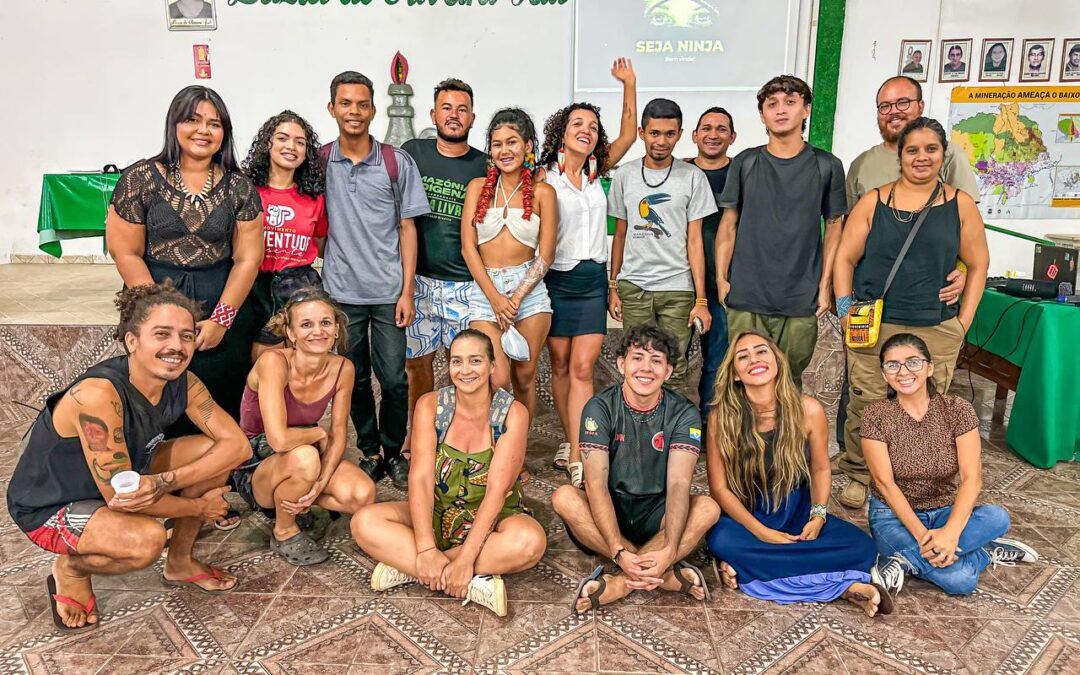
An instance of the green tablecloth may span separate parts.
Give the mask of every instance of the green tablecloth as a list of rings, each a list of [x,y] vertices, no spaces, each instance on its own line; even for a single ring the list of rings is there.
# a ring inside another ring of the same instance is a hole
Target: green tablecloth
[[[1012,297],[994,290],[986,290],[966,340],[1020,367],[1021,372],[1006,433],[1006,446],[1035,466],[1047,468],[1058,462],[1080,458],[1080,353],[1077,345],[1080,338],[1080,307],[1060,304],[1053,301],[1036,302]]]
[[[104,236],[105,230],[105,221],[112,192],[119,177],[116,173],[80,173],[76,174],[45,174],[43,179],[38,221],[39,249],[57,258],[62,257],[61,241],[69,239]]]

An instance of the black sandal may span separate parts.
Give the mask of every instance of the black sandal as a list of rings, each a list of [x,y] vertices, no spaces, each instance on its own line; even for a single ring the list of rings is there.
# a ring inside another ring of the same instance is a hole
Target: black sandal
[[[586,596],[590,602],[590,611],[594,611],[600,607],[600,597],[606,589],[606,580],[603,575],[604,568],[601,564],[588,576],[581,581],[578,585],[571,606],[572,612],[578,613],[577,606],[577,602],[581,597],[581,592],[585,585],[593,581],[598,581],[598,587],[591,593]]]
[[[691,591],[697,585],[685,577],[681,572],[683,570],[690,570],[696,575],[704,592],[706,601],[711,600],[711,595],[707,585],[705,576],[699,568],[684,560],[675,563],[673,572],[680,584],[679,591],[693,598]]]
[[[286,561],[295,566],[305,566],[317,564],[323,562],[329,558],[329,553],[321,547],[305,532],[301,531],[285,540],[280,541],[271,533],[270,549],[283,557]]]

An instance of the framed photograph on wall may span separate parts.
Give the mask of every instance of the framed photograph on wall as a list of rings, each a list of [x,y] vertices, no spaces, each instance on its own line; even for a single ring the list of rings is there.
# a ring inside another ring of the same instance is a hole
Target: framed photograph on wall
[[[1023,39],[1020,55],[1021,60],[1019,76],[1020,82],[1048,82],[1051,77],[1053,50],[1055,42],[1053,38]]]
[[[217,26],[215,0],[165,0],[168,31],[200,31],[215,30]]]
[[[907,76],[920,82],[926,82],[928,78],[931,44],[931,40],[917,40],[902,40],[901,44],[898,74]]]
[[[1010,76],[1014,42],[1014,38],[987,38],[982,41],[980,74],[979,81],[1007,81]]]
[[[1060,78],[1061,82],[1080,82],[1080,38],[1069,38],[1063,40],[1062,57],[1062,64]]]
[[[966,39],[941,40],[941,67],[938,81],[945,82],[967,82],[970,78],[970,71],[971,53],[973,41],[970,37]]]

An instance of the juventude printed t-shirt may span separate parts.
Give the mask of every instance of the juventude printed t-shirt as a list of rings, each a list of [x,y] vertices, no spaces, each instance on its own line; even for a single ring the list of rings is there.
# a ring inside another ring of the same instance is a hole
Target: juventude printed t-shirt
[[[413,139],[403,144],[402,149],[414,159],[419,170],[430,206],[430,213],[416,217],[417,241],[416,274],[445,281],[464,282],[473,281],[461,253],[460,223],[466,188],[471,179],[485,176],[487,168],[487,155],[471,146],[466,154],[458,157],[447,157],[438,152],[436,139]]]
[[[722,208],[737,208],[739,215],[736,236],[728,277],[730,290],[726,303],[729,308],[771,316],[804,317],[815,315],[822,268],[821,218],[829,219],[847,213],[843,167],[839,158],[805,143],[803,149],[791,159],[772,156],[764,146],[744,150],[733,160],[720,204]],[[742,167],[749,157],[754,157],[748,172]],[[815,153],[823,153],[822,161]]]
[[[263,272],[274,272],[311,264],[317,258],[317,245],[315,238],[327,236],[327,221],[324,194],[314,197],[300,193],[295,185],[287,189],[280,189],[267,186],[256,187],[262,202],[264,211],[264,232],[265,254],[259,270]]]
[[[704,248],[705,266],[705,281],[706,297],[712,302],[719,303],[716,278],[715,245],[722,213],[722,209],[704,218],[702,224],[702,235]],[[702,169],[706,176],[715,201],[718,205],[725,187],[727,178],[731,163],[719,169]]]
[[[676,159],[670,169],[655,170],[643,168],[643,159],[619,167],[614,173],[608,198],[608,214],[628,222],[623,260],[618,279],[627,281],[647,291],[694,291],[687,250],[687,226],[690,221],[704,218],[718,211],[705,174],[692,164]]]

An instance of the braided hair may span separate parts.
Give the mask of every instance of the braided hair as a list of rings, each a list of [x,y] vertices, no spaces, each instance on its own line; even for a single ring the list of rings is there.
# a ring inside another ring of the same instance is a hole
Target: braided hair
[[[537,134],[531,117],[523,109],[510,107],[498,110],[490,121],[487,132],[487,151],[490,156],[492,136],[496,130],[504,126],[509,126],[518,133],[526,144],[531,143],[534,149],[537,148]],[[474,223],[483,221],[489,208],[493,203],[495,195],[495,188],[500,172],[493,162],[488,171],[478,201]],[[531,163],[527,154],[521,177],[521,187],[523,214],[523,219],[528,220],[532,216],[533,187]]]

